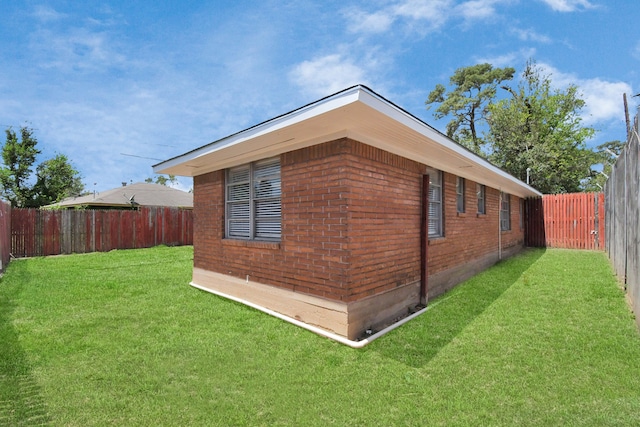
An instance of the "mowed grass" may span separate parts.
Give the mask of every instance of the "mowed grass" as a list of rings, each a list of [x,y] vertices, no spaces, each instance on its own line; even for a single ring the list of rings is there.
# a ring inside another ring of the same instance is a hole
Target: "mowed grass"
[[[531,250],[502,262],[437,299],[424,314],[359,350],[351,349],[254,310],[189,287],[192,258],[192,247],[146,249],[13,261],[0,283],[0,425],[50,425],[55,426],[150,425],[345,426],[532,425],[573,426],[640,425],[640,335],[604,253],[560,250]]]

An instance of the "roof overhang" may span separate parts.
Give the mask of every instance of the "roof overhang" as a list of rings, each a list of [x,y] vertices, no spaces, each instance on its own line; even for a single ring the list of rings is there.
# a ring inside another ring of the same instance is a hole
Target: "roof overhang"
[[[153,172],[183,176],[196,176],[345,137],[361,142],[424,164],[521,197],[539,197],[541,193],[453,141],[424,122],[360,84],[285,114],[153,166]]]

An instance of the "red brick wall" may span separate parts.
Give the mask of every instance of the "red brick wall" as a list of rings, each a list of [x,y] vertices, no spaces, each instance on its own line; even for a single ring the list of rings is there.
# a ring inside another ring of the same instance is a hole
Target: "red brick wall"
[[[444,172],[445,227],[444,225],[444,238],[430,239],[428,260],[429,274],[434,274],[460,265],[493,252],[497,252],[499,247],[499,190],[487,187],[485,195],[486,215],[477,215],[477,204],[476,185],[475,181],[465,180],[465,198],[466,206],[465,213],[457,213],[456,200],[456,176]],[[524,243],[524,230],[520,229],[519,212],[519,198],[511,195],[511,231],[501,231],[502,248],[506,249]]]
[[[194,238],[194,265],[199,268],[270,284],[297,291],[347,302],[416,282],[420,279],[420,230],[421,178],[426,166],[349,139],[342,139],[287,153],[281,155],[282,209],[282,238],[280,243],[250,242],[224,239],[224,171],[219,171],[194,178],[194,207],[195,215]],[[444,174],[445,208],[445,237],[431,240],[429,250],[429,269],[430,275],[464,263],[498,249],[498,191],[486,187],[487,215],[476,217],[475,182],[466,181],[467,214],[456,214],[455,175]],[[523,240],[519,227],[517,198],[511,197],[512,231],[502,233],[504,247]]]
[[[346,178],[347,169],[343,158],[350,144],[345,140],[339,140],[283,154],[281,158],[282,204],[282,244],[281,249],[285,255],[284,260],[287,271],[284,275],[288,286],[292,286],[294,290],[339,300],[347,300],[349,293],[347,274],[349,270],[347,225],[349,188]]]
[[[346,157],[349,167],[348,182],[350,190],[348,227],[351,271],[349,275],[350,299],[354,300],[415,282],[420,280],[420,241],[421,185],[425,166],[418,163],[360,143],[353,143],[353,153]]]

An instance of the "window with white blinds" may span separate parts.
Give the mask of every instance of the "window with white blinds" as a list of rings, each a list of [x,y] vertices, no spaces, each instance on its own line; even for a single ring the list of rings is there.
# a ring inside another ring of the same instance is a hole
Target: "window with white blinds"
[[[480,184],[476,184],[477,204],[477,213],[480,214],[486,214],[486,189],[485,185]]]
[[[511,230],[510,211],[510,195],[507,193],[501,192],[500,197],[500,227],[502,231]]]
[[[256,240],[279,240],[281,236],[281,186],[279,157],[276,157],[228,169],[226,175],[226,238]]]
[[[456,197],[457,213],[464,213],[466,208],[465,203],[465,179],[461,177],[457,177],[456,184]]]
[[[439,237],[443,236],[443,218],[442,211],[443,213],[442,194],[442,175],[441,171],[433,169],[428,169],[427,173],[429,176],[429,206],[428,233],[429,237]]]

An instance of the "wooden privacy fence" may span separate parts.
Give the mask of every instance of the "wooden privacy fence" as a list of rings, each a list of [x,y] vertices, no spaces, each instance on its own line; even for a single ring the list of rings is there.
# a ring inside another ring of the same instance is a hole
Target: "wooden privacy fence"
[[[604,246],[605,220],[604,193],[574,193],[571,194],[545,195],[541,198],[527,199],[525,203],[525,242],[527,246],[578,249],[603,250]]]
[[[10,260],[11,244],[11,205],[7,202],[0,200],[0,273],[4,271]]]
[[[11,216],[11,252],[14,257],[25,257],[94,252],[104,252],[116,249],[129,249],[150,247],[162,244],[173,246],[193,244],[193,212],[189,210],[161,207],[143,207],[137,210],[59,210],[13,209]]]
[[[625,146],[612,169],[611,174],[605,185],[605,192],[607,204],[607,225],[606,248],[616,274],[623,284],[636,316],[636,321],[640,327],[640,158],[640,128],[638,115],[636,116]]]

